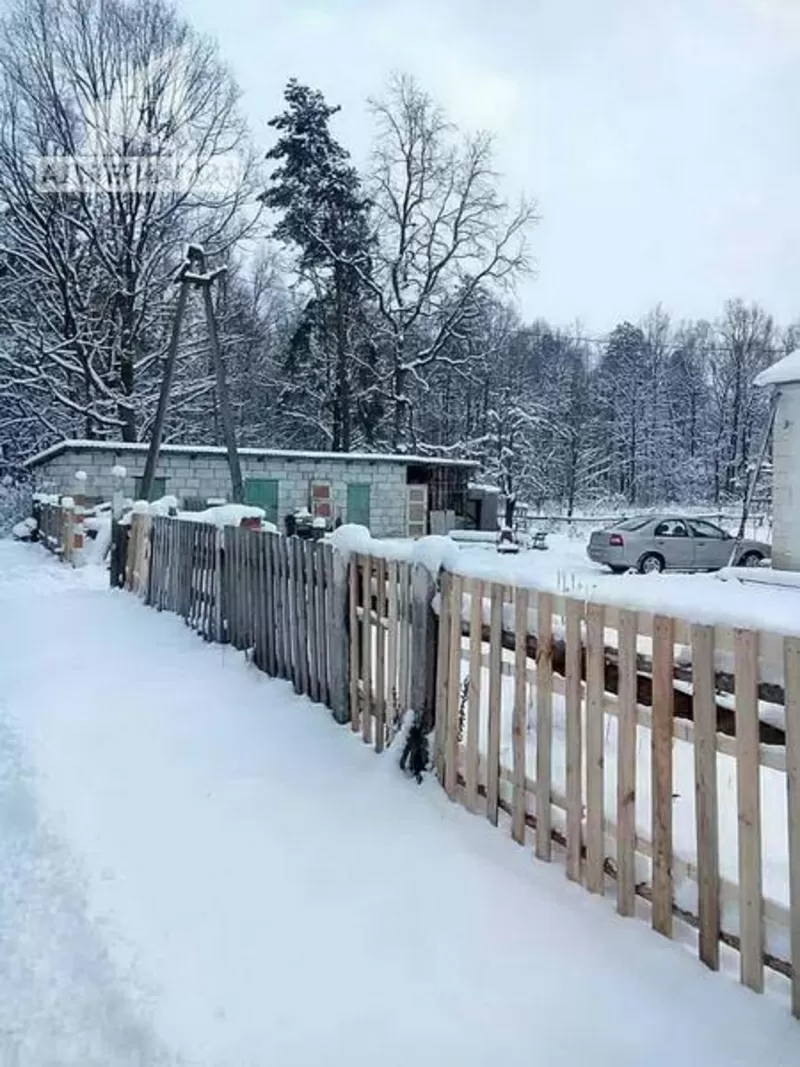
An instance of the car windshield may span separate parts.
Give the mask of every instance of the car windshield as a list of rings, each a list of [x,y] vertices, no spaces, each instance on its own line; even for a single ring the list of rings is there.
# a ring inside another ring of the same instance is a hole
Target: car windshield
[[[619,529],[632,532],[642,528],[650,521],[648,517],[640,517],[621,520],[613,525],[612,529]]]

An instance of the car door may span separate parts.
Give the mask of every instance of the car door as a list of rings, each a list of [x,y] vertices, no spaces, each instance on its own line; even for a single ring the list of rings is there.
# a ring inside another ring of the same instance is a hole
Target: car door
[[[680,519],[667,519],[658,523],[654,531],[654,538],[655,550],[664,558],[667,569],[686,570],[694,569],[694,542],[684,521]]]
[[[728,565],[733,545],[731,539],[723,530],[711,523],[704,520],[690,519],[688,525],[691,531],[695,549],[695,565],[698,570],[712,570],[719,569]]]

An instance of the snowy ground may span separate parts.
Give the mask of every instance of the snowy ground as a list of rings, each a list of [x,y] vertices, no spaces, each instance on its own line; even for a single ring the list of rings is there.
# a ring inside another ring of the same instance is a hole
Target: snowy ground
[[[245,665],[240,655],[200,642],[178,619],[146,609],[128,594],[106,591],[100,572],[64,568],[35,547],[0,542],[0,961],[0,1063],[5,1067],[158,1067],[162,1064],[220,1067],[346,1063],[351,1067],[403,1064],[603,1065],[793,1065],[800,1061],[800,1028],[778,997],[757,998],[727,977],[707,973],[690,954],[565,882],[562,868],[540,864],[483,821],[450,805],[433,780],[419,788],[399,775],[392,757],[377,757],[322,711]]]

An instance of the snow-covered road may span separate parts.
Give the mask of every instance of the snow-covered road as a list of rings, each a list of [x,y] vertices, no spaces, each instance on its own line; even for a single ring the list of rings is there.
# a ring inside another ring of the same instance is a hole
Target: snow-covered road
[[[800,1030],[780,998],[753,996],[727,977],[711,975],[690,954],[565,882],[562,867],[539,864],[500,833],[449,804],[433,781],[419,788],[399,775],[393,756],[377,757],[322,711],[249,668],[238,654],[200,642],[178,619],[148,610],[126,594],[108,592],[98,571],[63,568],[37,548],[0,542],[0,1064],[4,1067],[158,1067],[161,1063],[213,1067],[472,1064],[620,1067],[690,1062],[729,1067],[800,1063]]]

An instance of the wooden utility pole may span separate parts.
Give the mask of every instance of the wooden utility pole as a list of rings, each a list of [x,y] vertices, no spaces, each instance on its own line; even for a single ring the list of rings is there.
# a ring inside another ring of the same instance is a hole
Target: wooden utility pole
[[[207,272],[204,251],[200,246],[190,245],[186,259],[176,280],[180,288],[167,357],[165,362],[159,400],[142,481],[141,495],[146,500],[150,499],[160,450],[169,397],[173,381],[182,325],[190,288],[202,289],[207,326],[216,380],[217,397],[219,405],[231,479],[231,493],[233,502],[242,504],[244,495],[241,470],[236,443],[234,426],[211,292],[212,283],[226,271],[225,267]]]

